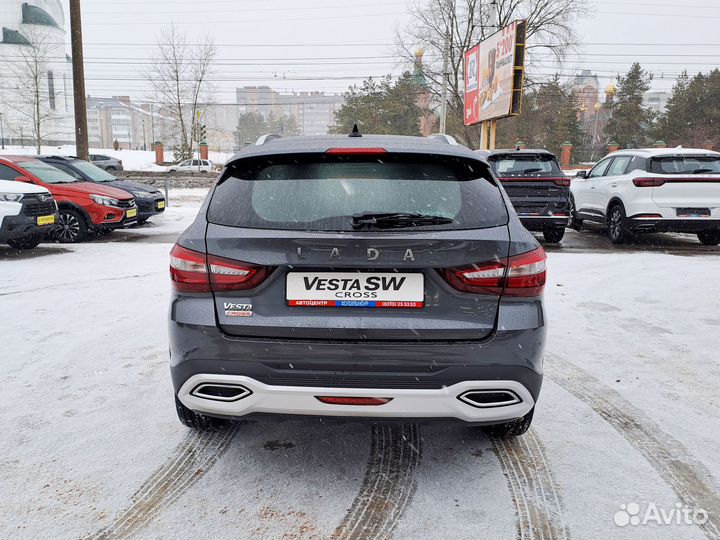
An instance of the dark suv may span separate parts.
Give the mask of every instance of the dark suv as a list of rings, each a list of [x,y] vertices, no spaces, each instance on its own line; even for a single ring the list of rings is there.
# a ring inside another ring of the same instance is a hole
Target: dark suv
[[[265,414],[363,418],[373,420],[456,420],[490,427],[499,434],[520,435],[529,427],[542,382],[542,357],[546,331],[542,296],[545,282],[545,252],[520,223],[482,157],[448,139],[389,136],[320,137],[262,138],[264,143],[243,150],[229,161],[194,221],[172,248],[170,270],[173,287],[169,326],[172,376],[180,421],[200,430],[227,419]]]
[[[37,156],[38,159],[55,167],[81,181],[96,183],[121,189],[131,194],[135,199],[138,211],[137,220],[140,225],[152,217],[164,212],[166,205],[165,197],[159,189],[145,184],[121,180],[90,162],[73,157],[63,156]]]
[[[557,243],[561,241],[569,224],[570,214],[570,179],[562,171],[554,154],[545,150],[525,149],[516,150],[498,150],[483,153],[509,196],[522,224],[530,231],[541,231],[546,242]]]

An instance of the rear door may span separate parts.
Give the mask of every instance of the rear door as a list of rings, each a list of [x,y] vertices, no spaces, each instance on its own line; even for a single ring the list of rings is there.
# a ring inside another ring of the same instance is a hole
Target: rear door
[[[653,176],[661,175],[665,181],[662,185],[652,188],[652,199],[659,207],[670,208],[675,208],[678,217],[709,217],[710,213],[714,218],[718,209],[720,209],[720,155],[680,155],[651,158],[649,168]]]
[[[498,294],[468,294],[453,288],[445,278],[443,270],[506,258],[509,250],[508,215],[500,191],[481,161],[407,154],[389,154],[378,156],[298,154],[234,162],[216,188],[208,209],[207,254],[245,263],[270,275],[249,291],[215,292],[216,315],[221,329],[232,336],[332,340],[446,340],[486,338],[494,329],[499,300]],[[437,217],[437,223],[407,222],[407,215]],[[393,213],[399,221],[382,221]]]

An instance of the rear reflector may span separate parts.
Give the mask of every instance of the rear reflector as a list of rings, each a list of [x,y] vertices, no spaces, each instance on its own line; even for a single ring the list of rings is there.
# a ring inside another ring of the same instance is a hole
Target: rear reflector
[[[454,288],[463,292],[492,295],[502,295],[520,297],[529,297],[538,296],[542,294],[546,280],[546,254],[541,247],[532,251],[511,257],[457,268],[444,269],[442,273],[447,282]]]
[[[384,154],[388,152],[383,148],[332,148],[328,150],[327,149],[326,154],[337,155],[371,155]]]
[[[394,398],[354,397],[345,397],[323,396],[314,396],[321,402],[327,404],[361,406],[377,406],[389,403]]]
[[[171,250],[170,263],[171,279],[176,290],[183,292],[202,292],[244,290],[254,288],[264,281],[272,269],[264,267],[204,254],[176,245]]]

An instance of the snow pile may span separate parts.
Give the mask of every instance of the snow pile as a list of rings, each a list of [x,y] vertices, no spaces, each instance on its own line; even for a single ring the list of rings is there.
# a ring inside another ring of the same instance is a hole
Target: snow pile
[[[122,160],[124,169],[130,171],[164,172],[168,169],[164,166],[155,165],[155,151],[129,150],[119,150],[91,148],[89,153],[107,155]],[[61,146],[42,146],[42,155],[76,155],[76,145],[63,145]],[[35,147],[6,146],[6,150],[0,150],[0,155],[36,155]],[[234,153],[210,151],[209,158],[214,164],[224,164]],[[165,150],[165,162],[172,162],[174,158],[172,150]]]

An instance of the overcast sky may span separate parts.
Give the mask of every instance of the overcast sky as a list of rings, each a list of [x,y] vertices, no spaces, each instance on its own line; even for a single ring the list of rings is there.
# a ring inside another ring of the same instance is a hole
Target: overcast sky
[[[130,95],[138,99],[151,97],[140,71],[148,65],[160,29],[173,21],[193,39],[209,32],[220,49],[215,76],[216,102],[234,103],[234,87],[264,83],[280,91],[305,90],[344,91],[348,85],[367,76],[402,72],[392,54],[395,28],[408,22],[405,0],[161,0],[82,0],[88,94],[97,96]],[[716,67],[720,58],[720,3],[716,0],[688,0],[689,5],[675,0],[591,0],[594,12],[578,23],[578,36],[583,45],[569,56],[564,66],[544,64],[534,70],[546,75],[556,70],[568,76],[583,68],[590,69],[600,77],[603,86],[636,59],[655,74],[654,90],[669,90],[677,74],[686,67],[692,74]]]

